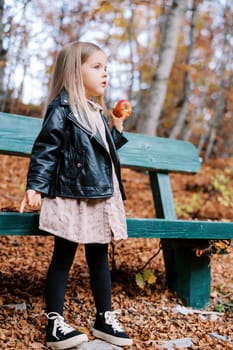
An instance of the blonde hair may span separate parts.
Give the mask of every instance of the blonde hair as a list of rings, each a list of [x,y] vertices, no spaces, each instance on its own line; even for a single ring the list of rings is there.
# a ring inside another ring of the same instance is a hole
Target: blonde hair
[[[85,42],[80,42],[72,42],[63,47],[58,54],[55,64],[48,97],[47,105],[64,90],[66,91],[69,97],[69,105],[72,111],[80,123],[90,130],[92,134],[96,132],[96,124],[93,112],[90,108],[86,97],[84,83],[82,78],[81,65],[96,51],[102,51],[102,49],[93,43]],[[96,102],[102,106],[105,113],[106,109],[102,96],[96,97]]]

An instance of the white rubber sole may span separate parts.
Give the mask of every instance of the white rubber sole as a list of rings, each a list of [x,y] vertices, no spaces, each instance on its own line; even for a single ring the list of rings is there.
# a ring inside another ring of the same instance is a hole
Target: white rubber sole
[[[94,328],[92,328],[92,333],[95,337],[106,341],[114,345],[123,346],[131,346],[133,343],[132,339],[128,338],[121,338],[110,335],[100,331]]]
[[[51,342],[47,342],[46,345],[48,347],[50,347],[54,349],[63,350],[71,348],[76,346],[84,342],[87,342],[88,340],[88,338],[86,334],[81,334],[76,336],[75,336],[69,339],[68,339],[61,341]]]

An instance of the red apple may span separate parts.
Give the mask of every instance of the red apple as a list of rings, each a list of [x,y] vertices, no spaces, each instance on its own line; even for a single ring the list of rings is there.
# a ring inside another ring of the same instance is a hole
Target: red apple
[[[114,116],[120,118],[126,118],[130,116],[132,112],[132,107],[131,103],[127,100],[121,99],[123,100],[119,100],[114,106],[113,111]]]

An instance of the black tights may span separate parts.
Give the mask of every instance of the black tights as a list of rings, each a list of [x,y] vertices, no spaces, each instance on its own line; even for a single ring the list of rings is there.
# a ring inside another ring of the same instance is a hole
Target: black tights
[[[58,237],[55,237],[54,251],[50,266],[47,273],[45,295],[47,313],[52,312],[56,312],[63,316],[63,310],[68,274],[74,259],[78,244]],[[111,279],[108,261],[108,244],[99,244],[85,244],[85,252],[87,263],[89,268],[91,288],[93,295],[97,312],[102,312],[111,310],[112,306],[111,295]]]

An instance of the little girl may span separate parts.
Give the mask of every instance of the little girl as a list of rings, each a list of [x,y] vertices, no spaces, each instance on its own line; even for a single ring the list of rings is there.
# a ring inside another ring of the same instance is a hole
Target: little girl
[[[73,347],[88,340],[87,336],[68,325],[63,318],[63,309],[68,275],[79,243],[85,244],[85,253],[90,275],[90,282],[96,309],[96,317],[92,332],[94,336],[119,346],[131,345],[132,341],[122,328],[116,317],[117,311],[112,311],[111,288],[111,279],[108,262],[108,244],[113,240],[127,239],[126,221],[123,203],[125,196],[121,179],[119,158],[116,150],[126,143],[127,139],[122,134],[124,118],[117,118],[111,113],[111,129],[104,115],[106,111],[103,101],[103,97],[107,84],[107,58],[103,51],[95,44],[84,42],[72,42],[60,50],[56,61],[48,101],[47,111],[43,123],[42,128],[33,146],[27,178],[26,192],[20,207],[22,213],[26,204],[33,208],[41,207],[39,228],[54,235],[54,250],[46,279],[45,297],[48,322],[47,327],[47,346],[57,349],[65,349]]]

